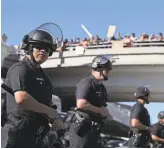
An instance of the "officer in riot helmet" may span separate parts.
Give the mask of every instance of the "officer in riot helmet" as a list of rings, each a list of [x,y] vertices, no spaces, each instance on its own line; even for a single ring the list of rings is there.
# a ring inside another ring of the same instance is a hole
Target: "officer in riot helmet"
[[[24,36],[21,48],[25,51],[26,55],[23,60],[11,66],[8,71],[5,84],[14,91],[14,96],[7,92],[7,103],[6,107],[8,116],[7,121],[2,130],[1,143],[1,147],[28,148],[42,147],[42,140],[49,130],[49,119],[56,119],[57,113],[55,109],[51,108],[51,102],[53,90],[51,82],[48,76],[42,70],[41,66],[56,49],[58,46],[56,43],[56,37],[62,36],[62,33],[60,29],[56,24],[52,23],[45,23],[32,31],[28,34]]]
[[[162,112],[159,112],[158,117],[158,122],[152,126],[152,132],[151,135],[152,133],[152,138],[155,143],[156,147],[161,148],[163,148],[164,146],[164,111],[160,111]]]
[[[109,76],[111,69],[112,71],[112,64],[110,60],[107,57],[103,56],[98,56],[93,59],[93,60],[91,64],[92,70],[92,75],[83,79],[77,84],[76,91],[76,108],[77,108],[74,121],[71,125],[70,130],[68,135],[70,139],[70,147],[73,148],[77,148],[88,147],[86,148],[93,147],[101,147],[100,143],[99,142],[100,131],[97,131],[97,126],[94,125],[95,120],[92,119],[94,114],[99,116],[101,117],[105,117],[110,116],[106,107],[107,97],[107,93],[106,89],[102,83],[102,81],[104,81],[108,80],[108,74]],[[85,118],[87,112],[90,116],[89,118]]]
[[[151,138],[150,131],[151,131],[150,124],[150,116],[147,110],[144,106],[145,104],[149,104],[149,99],[150,91],[147,87],[141,86],[142,87],[138,87],[137,90],[134,95],[137,99],[137,101],[135,105],[133,105],[131,112],[130,118],[131,132],[130,138],[128,144],[128,146],[133,148],[138,147],[149,147],[149,145],[147,145],[151,142]]]

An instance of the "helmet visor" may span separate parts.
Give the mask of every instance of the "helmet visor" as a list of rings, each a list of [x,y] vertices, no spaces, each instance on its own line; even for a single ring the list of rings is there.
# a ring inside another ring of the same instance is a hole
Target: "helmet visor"
[[[61,47],[63,43],[63,34],[61,29],[57,24],[51,22],[45,23],[41,25],[35,29],[30,33],[35,34],[36,31],[38,30],[42,30],[47,32],[52,36],[53,40],[53,45],[57,45],[57,47]]]

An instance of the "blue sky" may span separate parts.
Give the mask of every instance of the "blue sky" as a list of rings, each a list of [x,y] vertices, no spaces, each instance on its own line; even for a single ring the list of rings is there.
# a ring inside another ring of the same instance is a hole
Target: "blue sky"
[[[1,17],[2,33],[6,33],[8,37],[8,44],[19,44],[21,41],[23,36],[34,28],[43,23],[51,21],[57,23],[61,27],[63,31],[64,37],[70,38],[75,37],[85,37],[86,35],[79,25],[83,23],[94,35],[98,34],[102,37],[106,37],[107,31],[109,25],[117,25],[117,32],[120,31],[122,36],[128,33],[135,32],[138,37],[142,32],[147,32],[148,34],[155,33],[164,32],[164,18],[163,20],[164,13],[163,8],[164,4],[164,0],[137,0],[135,1],[129,0],[79,0],[27,0],[1,0]],[[156,119],[157,121],[156,116],[159,111],[164,109],[164,103],[158,104],[149,104],[148,108],[151,113],[153,123]]]

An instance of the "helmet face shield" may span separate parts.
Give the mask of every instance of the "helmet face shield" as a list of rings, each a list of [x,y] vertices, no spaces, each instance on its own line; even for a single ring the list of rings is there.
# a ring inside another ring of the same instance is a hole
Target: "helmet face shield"
[[[43,24],[34,30],[36,31],[37,30],[41,30],[46,32],[50,34],[52,38],[54,46],[56,43],[57,47],[60,47],[62,45],[63,41],[63,34],[61,29],[57,24],[50,22]]]

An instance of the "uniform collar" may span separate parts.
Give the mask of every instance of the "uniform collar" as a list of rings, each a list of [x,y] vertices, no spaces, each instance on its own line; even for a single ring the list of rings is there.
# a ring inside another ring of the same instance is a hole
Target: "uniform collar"
[[[144,107],[144,104],[143,104],[138,101],[137,102],[138,104]]]
[[[94,75],[91,75],[90,77],[93,82],[97,84],[102,84],[102,82],[96,79]]]
[[[27,57],[26,57],[22,60],[25,61],[27,64],[28,62],[28,64],[33,70],[34,68],[36,72],[36,69],[38,71],[42,71],[41,67],[37,68],[39,67],[35,67],[37,66]]]

